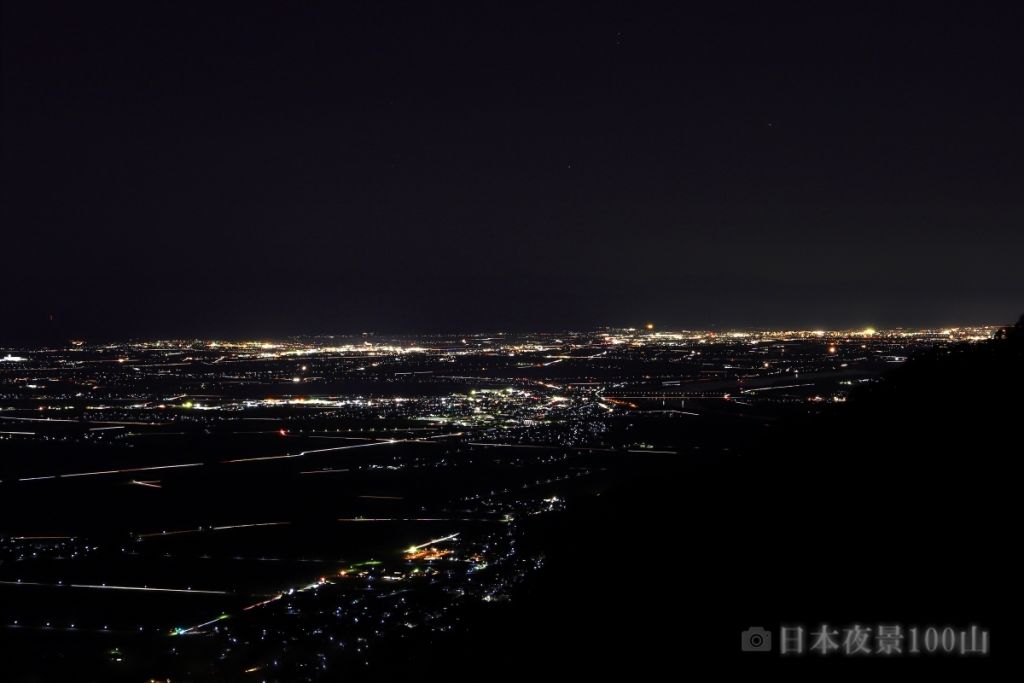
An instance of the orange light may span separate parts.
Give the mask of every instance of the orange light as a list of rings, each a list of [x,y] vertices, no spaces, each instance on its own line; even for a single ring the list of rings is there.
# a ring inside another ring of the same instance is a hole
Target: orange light
[[[405,559],[410,560],[436,560],[452,554],[451,550],[433,547],[420,549],[410,548],[405,554]]]

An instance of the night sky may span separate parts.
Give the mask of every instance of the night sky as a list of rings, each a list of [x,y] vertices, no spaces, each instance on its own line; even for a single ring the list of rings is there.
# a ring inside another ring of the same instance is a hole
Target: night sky
[[[935,3],[807,3],[701,3],[721,8],[663,10],[639,4],[451,3],[146,2],[5,2],[2,26],[2,283],[0,342],[75,336],[93,340],[166,336],[264,337],[309,333],[527,330],[655,323],[662,327],[929,325],[1010,322],[1024,310],[1024,171],[1024,13],[989,3],[963,3],[955,12]]]

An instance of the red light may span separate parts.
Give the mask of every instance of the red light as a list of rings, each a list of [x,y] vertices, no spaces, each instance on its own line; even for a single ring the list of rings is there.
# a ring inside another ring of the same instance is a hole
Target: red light
[[[287,436],[287,432],[285,428],[284,430],[283,428],[279,430],[280,435],[283,436]]]

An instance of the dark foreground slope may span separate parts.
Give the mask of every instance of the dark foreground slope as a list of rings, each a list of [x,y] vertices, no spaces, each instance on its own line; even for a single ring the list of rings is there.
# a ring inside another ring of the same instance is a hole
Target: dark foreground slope
[[[1018,511],[1019,392],[1024,374],[1024,331],[1019,324],[996,341],[918,357],[833,412],[776,425],[729,461],[697,463],[678,459],[649,460],[623,473],[619,485],[597,497],[577,500],[562,518],[542,531],[549,566],[515,603],[472,616],[465,634],[446,642],[399,653],[372,675],[386,678],[409,675],[465,680],[641,679],[708,670],[824,674],[915,675],[925,671],[986,678],[1015,659],[1020,628],[1012,621],[1020,593]],[[953,627],[983,626],[991,632],[991,654],[986,658],[943,655],[895,658],[817,657],[780,658],[777,654],[740,653],[740,634],[748,626],[804,625],[814,631],[824,622],[837,629],[854,624]]]

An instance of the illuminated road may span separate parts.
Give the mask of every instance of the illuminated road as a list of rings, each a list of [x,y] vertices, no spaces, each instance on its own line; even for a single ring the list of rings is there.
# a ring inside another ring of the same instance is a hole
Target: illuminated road
[[[160,470],[199,467],[205,464],[200,462],[198,463],[189,463],[165,465],[138,467],[96,471],[59,474],[28,477],[23,477],[16,480],[22,482],[45,480],[75,478],[82,477],[108,475]]]
[[[220,461],[224,464],[234,464],[261,461],[297,458],[315,454],[334,452],[379,446],[385,446],[406,443],[433,443],[429,439],[448,438],[458,436],[462,433],[452,433],[423,438],[392,439],[380,440],[367,443],[349,445],[302,451],[298,453],[270,456],[262,456],[247,458],[240,458]]]
[[[100,590],[133,591],[168,593],[182,593],[216,595],[231,595],[229,591],[184,588],[165,588],[142,586],[131,586],[96,584],[80,584],[48,583],[25,581],[0,581],[0,585],[15,586],[85,589]]]

